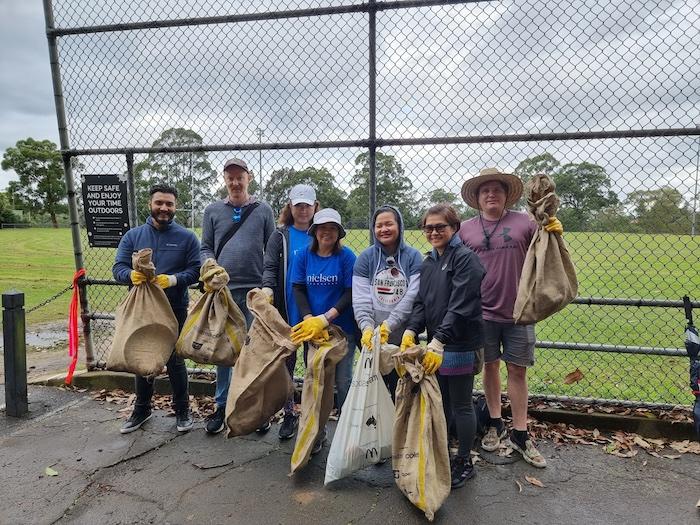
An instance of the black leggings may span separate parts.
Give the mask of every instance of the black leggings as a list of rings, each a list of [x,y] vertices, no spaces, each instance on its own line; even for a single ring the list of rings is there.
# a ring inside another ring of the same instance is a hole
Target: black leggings
[[[448,429],[454,424],[459,442],[458,456],[468,457],[475,437],[476,427],[476,420],[473,408],[472,397],[474,375],[441,375],[438,372],[437,376],[441,392]]]

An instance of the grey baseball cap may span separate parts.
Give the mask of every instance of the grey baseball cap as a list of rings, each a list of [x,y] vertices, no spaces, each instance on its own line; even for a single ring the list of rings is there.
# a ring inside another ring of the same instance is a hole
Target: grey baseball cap
[[[228,168],[232,166],[236,166],[241,168],[247,172],[249,172],[249,169],[246,163],[242,160],[238,158],[233,158],[226,160],[226,161],[224,165],[224,171]]]

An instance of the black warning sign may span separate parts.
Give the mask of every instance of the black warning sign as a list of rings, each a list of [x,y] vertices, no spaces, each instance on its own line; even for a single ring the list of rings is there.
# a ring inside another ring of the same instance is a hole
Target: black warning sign
[[[126,175],[84,175],[82,186],[83,206],[89,243],[90,247],[107,247],[116,248],[124,233],[129,230],[129,225]]]

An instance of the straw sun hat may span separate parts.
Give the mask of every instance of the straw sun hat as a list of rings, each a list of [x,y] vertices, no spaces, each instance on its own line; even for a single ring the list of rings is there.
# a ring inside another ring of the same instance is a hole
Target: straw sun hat
[[[505,207],[509,208],[515,204],[520,198],[523,192],[523,182],[515,175],[502,172],[496,168],[485,168],[480,171],[478,175],[466,180],[462,186],[461,193],[463,199],[470,207],[479,210],[478,197],[478,191],[480,186],[486,182],[495,181],[501,182],[507,189]]]

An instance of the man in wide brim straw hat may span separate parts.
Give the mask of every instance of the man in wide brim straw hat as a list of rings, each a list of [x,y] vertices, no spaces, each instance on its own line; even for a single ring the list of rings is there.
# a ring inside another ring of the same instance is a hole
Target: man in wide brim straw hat
[[[506,433],[501,417],[501,391],[500,368],[501,359],[506,362],[508,374],[507,389],[513,417],[513,427],[509,436],[510,446],[521,454],[528,463],[541,468],[546,466],[545,458],[539,453],[527,432],[527,413],[528,393],[526,376],[527,368],[534,364],[535,331],[533,325],[516,325],[512,317],[521,272],[530,243],[537,229],[537,224],[525,213],[511,210],[523,194],[523,183],[518,177],[495,168],[486,168],[464,182],[461,196],[469,206],[479,211],[479,215],[462,223],[459,233],[461,240],[478,255],[486,271],[481,287],[484,334],[484,368],[483,383],[490,416],[486,434],[481,441],[482,447],[489,452],[497,450]],[[549,231],[562,232],[561,222],[554,217],[545,228]]]

